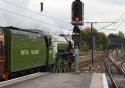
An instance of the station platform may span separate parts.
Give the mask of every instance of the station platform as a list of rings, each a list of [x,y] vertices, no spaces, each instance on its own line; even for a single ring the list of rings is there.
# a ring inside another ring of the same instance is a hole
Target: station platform
[[[106,77],[107,76],[103,73],[94,73],[92,77],[91,84],[90,83],[90,88],[109,88],[108,85]]]
[[[3,88],[108,88],[108,86],[105,74],[103,73],[92,73],[94,74],[84,73],[77,74],[73,73],[48,73],[50,74],[40,76],[35,78],[30,79],[20,82],[9,85],[2,87]]]

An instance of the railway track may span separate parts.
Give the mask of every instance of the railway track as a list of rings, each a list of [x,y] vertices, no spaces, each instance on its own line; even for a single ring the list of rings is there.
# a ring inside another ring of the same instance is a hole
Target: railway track
[[[113,84],[112,88],[115,87],[115,88],[119,88],[117,84],[113,78],[112,74],[109,69],[109,67],[106,63],[106,61],[104,61],[105,66],[108,73],[110,77]]]
[[[78,64],[80,68],[81,67],[88,65],[92,63],[92,60],[86,60],[88,61],[81,62]],[[101,60],[103,60],[101,59],[105,56],[100,56],[96,57],[93,61],[95,62]]]
[[[123,73],[125,74],[125,67],[124,69],[125,65],[124,67],[125,61],[123,61],[120,66]]]
[[[97,56],[96,55],[96,59],[95,57],[93,61],[94,62],[92,65],[92,60],[88,60],[80,62],[79,61],[78,68],[79,66],[79,71],[85,73],[83,72],[95,73],[93,72],[100,73],[104,72],[104,68],[102,67],[104,67],[103,62],[104,61],[102,61],[105,56],[101,55]]]
[[[82,58],[80,56],[79,61],[78,61],[79,63],[78,63],[78,67],[80,72],[90,71],[91,70],[91,68],[93,69],[90,65],[91,65],[92,62],[92,60],[90,59],[90,54],[89,57],[86,57],[84,56],[84,60],[82,55]],[[101,55],[97,55],[96,58],[94,58],[94,62],[96,62],[102,60],[102,59],[104,56]],[[72,66],[72,71],[74,71],[75,68],[74,68],[74,66]],[[82,59],[83,59],[83,60]],[[95,63],[94,64],[95,64]],[[100,66],[101,67],[101,66]],[[89,68],[90,67],[90,68]]]
[[[112,83],[113,84],[109,86],[112,88],[124,88],[125,85],[124,84],[122,80],[124,80],[125,78],[124,79],[125,75],[125,72],[123,66],[123,59],[125,56],[123,55],[124,56],[120,57],[116,60],[112,61],[108,58],[104,60],[103,61],[105,65],[106,69],[107,72],[109,76]],[[117,64],[115,63],[119,63],[119,65]]]

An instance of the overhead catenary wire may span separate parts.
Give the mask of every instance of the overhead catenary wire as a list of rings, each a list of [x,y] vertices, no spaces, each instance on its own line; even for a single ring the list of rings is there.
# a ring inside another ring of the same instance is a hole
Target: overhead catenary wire
[[[99,30],[101,30],[105,29],[105,28],[110,26],[116,23],[112,23],[110,24],[109,24],[103,27],[99,28]]]
[[[119,22],[120,23],[116,25],[116,29],[117,28],[122,24],[123,24],[123,23],[125,20],[125,18],[123,19]]]
[[[125,12],[123,12],[119,17],[117,21],[118,22],[119,22],[121,18],[125,15]]]
[[[52,17],[42,14],[39,13],[29,9],[23,7],[10,2],[6,0],[0,0],[11,5],[15,6],[15,7],[23,9],[35,14],[46,17],[52,19],[56,21],[62,22],[67,24],[68,23],[70,26],[71,24],[69,22],[66,22],[59,19],[57,19],[53,17]]]
[[[4,11],[5,12],[11,13],[22,17],[27,18],[34,21],[41,22],[45,24],[50,25],[57,28],[61,28],[60,27],[46,22],[40,20],[30,17],[16,13],[2,8],[0,8],[0,10]],[[64,28],[63,27],[63,29],[64,29]]]
[[[103,30],[104,29],[109,30],[105,28],[108,27],[112,25],[118,23],[116,22],[84,22],[87,23],[95,23],[95,24],[99,23],[103,24],[101,23],[111,23],[107,25],[98,29],[99,30]],[[112,30],[111,28],[110,30]],[[114,29],[113,28],[113,30],[114,30]]]
[[[20,6],[8,1],[9,0],[0,0],[8,4],[15,6],[15,7],[23,9],[30,12],[41,16],[46,17],[50,19],[52,19],[56,21],[65,23],[71,25],[70,22],[66,22],[56,18],[45,15],[34,11],[21,6]],[[115,24],[115,28],[116,28],[120,25],[121,21],[120,23],[121,18],[125,15],[125,12],[123,12],[119,17],[117,21],[116,20],[117,24]],[[86,21],[85,23],[87,23]],[[61,25],[60,27],[62,27]],[[103,29],[104,29],[104,28],[103,27]]]
[[[18,8],[20,8],[35,14],[49,18],[59,22],[61,22],[71,25],[69,22],[66,22],[59,19],[57,19],[53,17],[52,17],[42,14],[39,13],[29,9],[23,7],[15,4],[6,0],[0,0],[6,3],[14,6]],[[117,29],[117,26],[119,26],[118,22],[119,22],[122,17],[123,15],[124,17],[125,12],[123,12],[120,16],[118,20],[115,22],[117,22],[116,27]],[[86,21],[85,23],[87,23]],[[102,23],[103,23],[103,22],[102,21]],[[117,25],[117,24],[118,24],[118,25]]]
[[[113,27],[115,28],[110,30],[116,30],[119,25],[120,27],[120,23],[123,21],[125,21],[125,19],[121,20],[122,18],[125,14],[125,12],[123,12],[118,18],[116,22],[109,24],[101,28],[98,29],[104,29],[109,30],[105,28],[114,24],[115,27]]]
[[[117,23],[115,27],[115,28],[119,28],[117,27],[121,25],[119,24],[124,21],[124,20],[125,19],[121,20],[124,15],[125,15],[125,10],[118,18],[117,22],[116,20]]]

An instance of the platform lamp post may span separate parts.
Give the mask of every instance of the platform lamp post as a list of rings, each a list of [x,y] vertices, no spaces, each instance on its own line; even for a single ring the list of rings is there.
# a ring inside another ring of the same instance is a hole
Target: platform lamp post
[[[84,2],[83,4],[80,0],[77,0],[73,1],[72,5],[71,9],[72,8],[71,12],[72,10],[71,14],[72,12],[72,19],[71,17],[72,21],[71,22],[74,27],[73,29],[72,38],[74,42],[74,52],[75,66],[75,72],[78,73],[79,72],[78,67],[78,49],[80,41],[80,30],[79,26],[82,26],[83,24],[83,19],[84,15],[83,17],[84,13]]]

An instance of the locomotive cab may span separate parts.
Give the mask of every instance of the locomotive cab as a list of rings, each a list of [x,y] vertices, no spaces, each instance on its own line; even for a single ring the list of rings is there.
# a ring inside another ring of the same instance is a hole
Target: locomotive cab
[[[0,31],[0,78],[1,76],[4,80],[5,78],[5,73],[4,75],[5,71],[4,70],[5,62],[4,49],[4,36]]]

